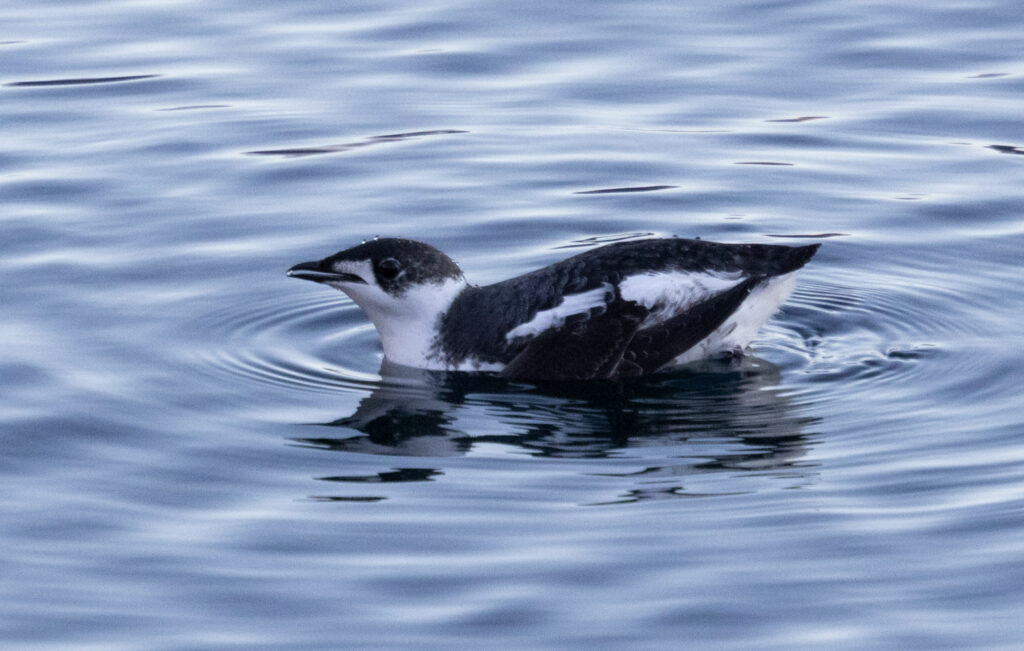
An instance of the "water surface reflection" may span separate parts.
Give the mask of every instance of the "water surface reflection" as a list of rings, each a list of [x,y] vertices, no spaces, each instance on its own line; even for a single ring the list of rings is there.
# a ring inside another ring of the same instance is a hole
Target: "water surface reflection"
[[[803,475],[810,464],[802,463],[810,444],[808,431],[819,419],[797,415],[789,397],[779,388],[780,368],[764,360],[749,358],[738,362],[709,362],[684,372],[623,382],[526,384],[486,375],[436,373],[383,365],[380,385],[360,402],[354,413],[315,427],[325,429],[322,435],[293,439],[297,444],[330,451],[421,458],[449,458],[471,454],[485,442],[540,458],[581,459],[636,459],[643,464],[642,470],[589,474],[612,477],[634,477],[645,483],[693,474],[750,472]],[[386,483],[435,480],[444,473],[438,468],[391,468],[372,475],[342,475],[320,478],[331,482]],[[638,489],[629,499],[648,499],[659,494]],[[677,485],[669,493],[682,494]]]

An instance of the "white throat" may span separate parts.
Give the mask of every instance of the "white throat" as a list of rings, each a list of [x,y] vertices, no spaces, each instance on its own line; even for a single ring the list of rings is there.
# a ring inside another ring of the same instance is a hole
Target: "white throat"
[[[423,368],[440,368],[438,362],[431,360],[431,353],[442,317],[460,292],[468,286],[464,278],[446,280],[440,283],[412,286],[400,296],[393,296],[374,285],[340,284],[336,286],[347,294],[367,315],[377,330],[381,340],[385,357],[388,361],[408,366]]]

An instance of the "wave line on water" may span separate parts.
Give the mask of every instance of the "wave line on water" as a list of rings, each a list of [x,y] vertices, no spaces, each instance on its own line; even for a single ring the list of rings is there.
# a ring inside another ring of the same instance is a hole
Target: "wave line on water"
[[[572,194],[581,195],[613,194],[620,193],[630,193],[651,192],[677,188],[679,186],[671,185],[651,185],[647,186],[636,186],[608,188],[580,191],[577,191]]]
[[[81,78],[72,78],[10,82],[4,85],[10,87],[37,87],[60,86],[85,85],[119,83],[157,78],[163,76],[159,74],[143,74],[141,75],[132,75],[103,77]]]
[[[378,362],[374,347],[377,341],[371,325],[364,322],[359,311],[350,301],[316,295],[295,294],[284,297],[276,296],[255,302],[240,300],[200,317],[196,323],[208,334],[196,354],[205,368],[220,375],[305,390],[315,389],[328,392],[351,391],[364,392],[380,380],[375,371]],[[374,364],[374,369],[363,368],[368,363]]]
[[[430,130],[372,136],[360,141],[345,143],[318,146],[257,150],[245,152],[250,155],[292,157],[299,157],[344,152],[384,143],[397,142],[424,137],[440,135],[464,134],[469,132],[465,130],[453,129],[444,129],[440,130]]]

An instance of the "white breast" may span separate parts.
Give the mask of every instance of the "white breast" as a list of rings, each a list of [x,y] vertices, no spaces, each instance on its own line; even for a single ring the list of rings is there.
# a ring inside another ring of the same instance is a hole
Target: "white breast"
[[[413,286],[399,296],[393,296],[383,291],[375,284],[340,284],[339,288],[351,297],[365,312],[378,331],[386,359],[394,363],[412,367],[440,369],[445,367],[439,361],[432,358],[431,353],[441,316],[446,312],[455,298],[466,286],[465,279],[457,278],[438,283]]]

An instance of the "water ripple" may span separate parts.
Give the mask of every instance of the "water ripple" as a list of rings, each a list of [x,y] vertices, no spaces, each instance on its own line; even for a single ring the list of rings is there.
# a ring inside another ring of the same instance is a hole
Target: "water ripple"
[[[801,284],[781,314],[767,326],[755,344],[757,354],[782,355],[784,371],[805,375],[811,386],[822,383],[871,381],[886,383],[911,379],[920,371],[921,361],[942,351],[941,342],[967,334],[968,325],[954,319],[938,319],[918,290],[903,293],[891,287],[851,286],[808,281]],[[381,387],[379,342],[371,324],[352,302],[333,295],[299,293],[267,298],[258,303],[234,302],[199,320],[213,343],[199,353],[206,367],[217,374],[304,391],[315,390],[327,392],[376,390]],[[535,405],[529,419],[535,424],[544,407]]]
[[[342,390],[363,391],[376,385],[380,377],[365,367],[368,360],[378,360],[373,352],[377,344],[376,334],[355,305],[336,296],[300,293],[283,297],[277,296],[258,303],[237,302],[205,316],[199,323],[215,342],[199,353],[207,367],[217,373],[256,382],[288,387],[302,391],[316,390],[333,393]]]
[[[945,343],[971,334],[969,322],[952,318],[937,309],[941,303],[919,288],[904,290],[884,285],[855,287],[819,282],[804,282],[796,291],[778,321],[768,329],[782,333],[781,337],[772,339],[771,345],[799,360],[789,369],[804,374],[810,384],[805,387],[827,400],[840,399],[840,395],[830,388],[812,389],[817,384],[843,383],[844,391],[853,391],[857,383],[869,382],[880,387],[896,383],[919,392],[929,390],[924,375],[928,373],[924,360],[945,353]]]

